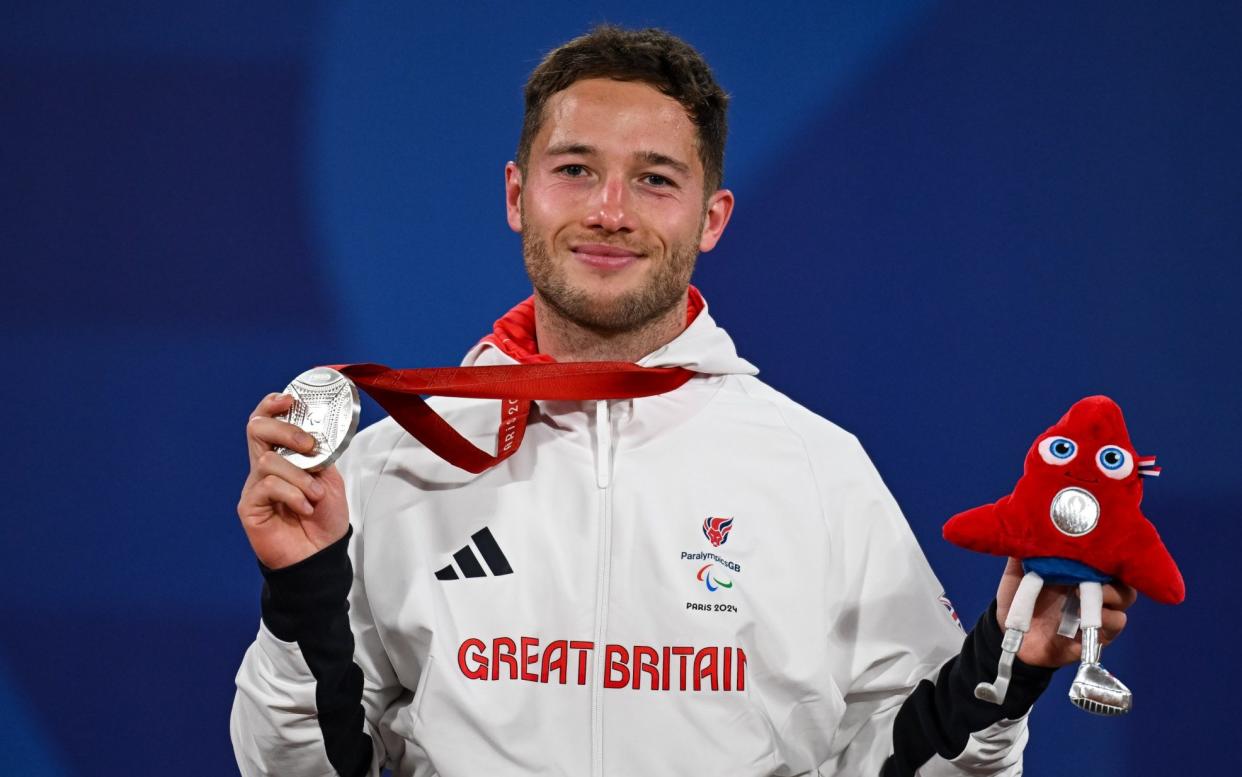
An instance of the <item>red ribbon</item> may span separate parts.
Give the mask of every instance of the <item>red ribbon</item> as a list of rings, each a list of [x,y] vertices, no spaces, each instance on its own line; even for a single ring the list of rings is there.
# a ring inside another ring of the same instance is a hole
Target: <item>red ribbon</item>
[[[647,368],[624,362],[583,362],[398,370],[370,363],[333,366],[374,399],[399,425],[444,460],[471,473],[480,473],[511,456],[522,443],[532,400],[598,400],[643,397],[666,393],[686,383],[695,373],[682,367]],[[420,395],[497,399],[502,401],[496,454],[490,454],[471,443],[428,406]]]

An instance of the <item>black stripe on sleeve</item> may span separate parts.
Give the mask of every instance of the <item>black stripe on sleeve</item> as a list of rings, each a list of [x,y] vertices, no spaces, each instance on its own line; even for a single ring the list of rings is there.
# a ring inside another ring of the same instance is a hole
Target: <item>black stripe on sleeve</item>
[[[1054,669],[1031,666],[1015,659],[1012,677],[1004,703],[999,706],[976,698],[973,693],[977,683],[994,681],[1001,653],[1002,633],[996,621],[996,602],[994,601],[965,639],[961,652],[943,665],[935,681],[923,680],[909,696],[896,716],[893,731],[893,752],[883,766],[880,777],[910,777],[936,754],[949,761],[963,752],[972,733],[981,731],[998,722],[1023,717],[1046,688],[1054,673]]]
[[[496,576],[511,574],[513,571],[508,561],[488,528],[484,528],[472,535],[472,539],[478,548],[491,572]]]
[[[353,660],[354,644],[348,616],[348,595],[352,585],[353,573],[348,553],[352,526],[345,537],[304,560],[288,567],[272,570],[259,563],[265,579],[261,604],[263,621],[274,636],[284,641],[297,643],[316,682],[315,696],[317,716],[329,762],[342,777],[356,777],[369,774],[373,744],[366,730],[362,705],[363,673]]]

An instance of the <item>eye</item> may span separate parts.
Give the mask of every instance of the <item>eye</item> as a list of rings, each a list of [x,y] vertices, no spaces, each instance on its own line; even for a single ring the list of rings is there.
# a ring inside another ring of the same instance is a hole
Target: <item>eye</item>
[[[1133,470],[1133,458],[1126,450],[1115,445],[1108,445],[1101,448],[1097,454],[1097,464],[1100,470],[1107,476],[1114,479],[1122,479],[1130,475]]]
[[[666,177],[658,174],[647,174],[642,177],[642,180],[650,185],[658,187],[667,187],[675,185],[673,181]]]
[[[569,164],[557,168],[556,172],[571,178],[580,177],[586,173],[585,166],[578,164]]]
[[[1044,439],[1039,443],[1038,450],[1041,457],[1046,463],[1058,466],[1063,466],[1075,458],[1077,451],[1077,445],[1071,440],[1064,437],[1055,436]]]

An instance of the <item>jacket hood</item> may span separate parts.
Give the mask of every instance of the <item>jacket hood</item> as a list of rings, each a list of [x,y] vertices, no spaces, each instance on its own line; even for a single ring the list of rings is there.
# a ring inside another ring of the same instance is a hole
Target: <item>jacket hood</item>
[[[688,290],[688,325],[676,338],[639,360],[637,364],[646,367],[682,367],[706,375],[756,375],[759,369],[737,355],[736,348],[730,337],[710,316],[706,302],[696,287],[690,286]],[[545,354],[539,354],[535,330],[534,300],[533,295],[517,305],[496,322],[492,333],[486,336],[467,353],[461,366],[486,366],[525,363],[548,363],[555,360]]]

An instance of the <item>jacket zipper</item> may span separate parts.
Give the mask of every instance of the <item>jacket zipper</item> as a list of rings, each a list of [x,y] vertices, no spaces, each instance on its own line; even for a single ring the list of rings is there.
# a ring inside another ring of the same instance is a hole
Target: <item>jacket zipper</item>
[[[606,666],[604,660],[611,559],[611,510],[612,434],[609,403],[600,399],[596,404],[596,484],[598,492],[600,525],[598,546],[593,663],[591,694],[591,774],[595,777],[603,777],[602,696]]]

